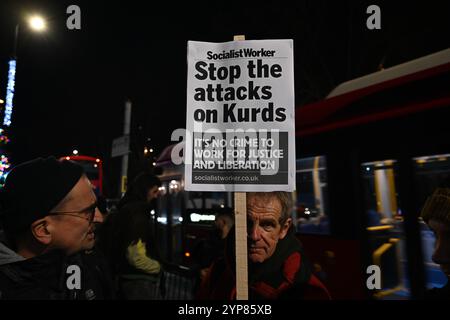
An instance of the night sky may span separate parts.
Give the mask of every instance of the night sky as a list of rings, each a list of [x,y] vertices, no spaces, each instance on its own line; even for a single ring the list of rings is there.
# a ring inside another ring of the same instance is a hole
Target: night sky
[[[6,89],[7,63],[12,53],[15,24],[21,23],[18,47],[18,64],[12,128],[9,133],[11,141],[10,149],[12,162],[16,164],[38,156],[70,154],[75,147],[83,154],[101,157],[105,161],[106,175],[117,175],[118,159],[110,159],[112,140],[123,133],[123,104],[128,97],[133,101],[132,131],[133,147],[136,153],[148,137],[157,152],[169,144],[172,130],[185,127],[186,93],[186,48],[188,40],[218,42],[231,41],[234,34],[245,34],[248,39],[294,39],[296,103],[298,107],[325,97],[332,88],[346,80],[376,71],[380,63],[387,67],[447,48],[450,43],[450,4],[445,1],[385,1],[297,1],[293,4],[270,3],[244,4],[233,4],[229,1],[208,2],[200,4],[168,1],[158,2],[157,6],[148,1],[66,1],[60,0],[40,1],[0,0],[0,98],[4,99]],[[48,33],[35,34],[27,30],[23,17],[36,11],[48,19]],[[366,25],[366,7],[374,3],[381,7],[382,30],[367,30]],[[81,30],[70,31],[66,27],[66,7],[75,3],[81,7]],[[140,158],[132,155],[131,160]]]

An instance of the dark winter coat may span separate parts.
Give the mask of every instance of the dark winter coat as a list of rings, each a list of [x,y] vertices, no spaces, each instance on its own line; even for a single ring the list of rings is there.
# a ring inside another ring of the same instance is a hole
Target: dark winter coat
[[[66,256],[62,251],[56,250],[26,260],[0,242],[0,299],[17,300],[79,300],[112,299],[113,295],[112,281],[109,277],[109,273],[102,259],[97,256],[95,252],[87,253],[80,253],[70,256]],[[67,268],[74,265],[78,266],[80,271],[80,288],[75,287],[68,285],[76,283],[67,278],[75,273]]]

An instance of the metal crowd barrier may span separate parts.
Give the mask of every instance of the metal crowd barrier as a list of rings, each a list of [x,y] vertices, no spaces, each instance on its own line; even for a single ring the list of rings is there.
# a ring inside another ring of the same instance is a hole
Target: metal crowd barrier
[[[168,264],[164,265],[164,273],[161,279],[161,293],[164,300],[193,300],[195,296],[195,292],[198,284],[198,273],[194,270],[183,266]]]

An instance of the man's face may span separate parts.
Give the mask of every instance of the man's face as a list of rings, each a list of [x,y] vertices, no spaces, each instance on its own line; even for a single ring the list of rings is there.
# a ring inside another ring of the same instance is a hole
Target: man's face
[[[150,188],[147,194],[147,201],[150,202],[158,197],[159,193],[159,187],[157,186],[152,186],[154,187]]]
[[[450,280],[450,227],[442,222],[432,219],[428,223],[430,227],[434,232],[436,236],[435,250],[433,254],[432,259],[435,263],[439,264],[442,270]]]
[[[94,246],[95,238],[94,232],[95,224],[103,221],[102,215],[97,208],[93,209],[96,204],[96,197],[92,189],[91,182],[83,175],[59,206],[53,209],[50,216],[49,232],[51,232],[51,247],[62,249],[68,254],[72,254],[84,250],[90,249]]]
[[[280,220],[282,208],[279,200],[275,197],[265,197],[252,194],[247,196],[247,214],[248,218],[247,223],[249,243],[249,258],[251,262],[257,263],[261,263],[271,257],[275,251],[278,241],[286,236],[288,230],[291,222],[290,218],[282,225],[280,225]]]

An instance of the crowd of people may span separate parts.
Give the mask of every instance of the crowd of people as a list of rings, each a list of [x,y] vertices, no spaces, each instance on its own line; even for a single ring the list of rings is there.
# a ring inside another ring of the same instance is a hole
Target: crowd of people
[[[159,252],[156,239],[154,221],[150,216],[162,182],[153,173],[144,172],[136,177],[118,204],[115,212],[107,214],[103,198],[96,196],[90,182],[80,166],[70,161],[49,157],[35,159],[17,166],[10,172],[0,193],[1,240],[0,245],[0,299],[58,299],[81,300],[105,299],[152,300],[162,299],[165,293],[164,276],[164,262]],[[259,193],[247,193],[249,292],[249,299],[331,299],[329,292],[313,271],[292,226],[290,195],[284,192],[263,192]],[[193,254],[198,263],[200,284],[196,293],[198,299],[232,300],[236,298],[236,286],[233,214],[225,211],[217,214],[214,231],[209,239],[196,247]],[[422,216],[437,235],[437,244],[434,259],[449,277],[450,219],[450,190],[443,188],[432,195],[424,207]],[[443,289],[429,291],[428,298],[449,298],[448,284]]]

